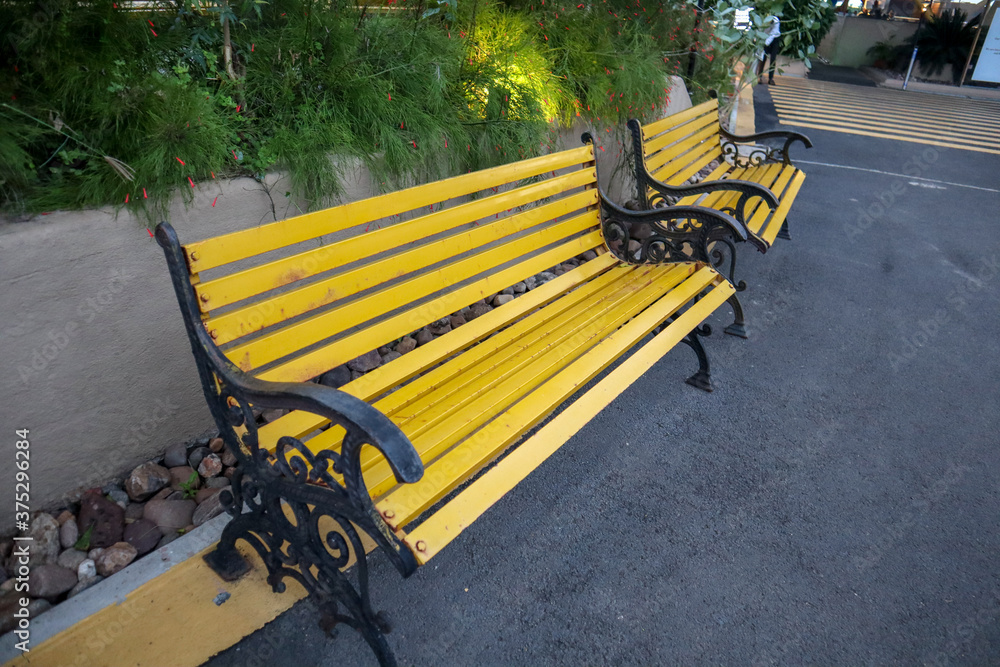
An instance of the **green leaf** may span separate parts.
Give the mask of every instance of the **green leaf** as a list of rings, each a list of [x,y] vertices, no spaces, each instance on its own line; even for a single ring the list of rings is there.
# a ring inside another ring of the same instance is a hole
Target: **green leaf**
[[[73,548],[80,551],[89,551],[90,549],[91,536],[93,531],[93,523],[79,538],[75,543]]]

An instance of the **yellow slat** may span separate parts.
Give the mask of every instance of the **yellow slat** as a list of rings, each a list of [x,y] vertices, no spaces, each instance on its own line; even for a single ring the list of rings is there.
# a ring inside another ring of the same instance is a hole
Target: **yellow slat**
[[[781,202],[766,229],[761,233],[761,237],[769,244],[773,244],[774,241],[800,188],[805,178],[805,172],[797,171],[790,184],[783,194]]]
[[[452,360],[428,372],[417,381],[395,391],[377,404],[379,409],[399,424],[405,422],[404,410],[412,414],[424,409],[430,404],[444,400],[450,392],[446,385],[459,376],[467,376],[471,367],[483,361],[496,366],[508,355],[511,344],[525,344],[527,337],[542,326],[549,330],[559,325],[557,318],[582,314],[593,301],[608,291],[622,289],[624,281],[637,280],[636,273],[625,264],[620,264],[567,294],[547,306],[532,313]]]
[[[779,206],[772,212],[769,206],[764,206],[762,200],[748,210],[747,228],[753,233],[759,235],[762,229],[769,224],[769,220],[775,220],[781,206],[786,188],[797,170],[791,166],[786,167],[780,165],[772,165],[776,168],[772,173],[768,173],[766,179],[762,177],[761,181],[770,181],[761,183],[769,187],[779,200]],[[769,245],[772,241],[766,241]],[[772,178],[776,176],[776,181]]]
[[[704,154],[696,160],[685,167],[677,171],[671,176],[665,179],[659,179],[671,185],[678,185],[682,184],[689,178],[697,173],[713,160],[722,158],[721,150],[717,143],[713,149]]]
[[[643,133],[645,137],[652,137],[689,120],[718,109],[718,99],[712,99],[683,111],[653,122],[642,127]]]
[[[486,338],[512,320],[543,306],[563,293],[618,264],[618,260],[610,253],[605,252],[594,259],[522,295],[499,309],[495,309],[442,337],[437,338],[389,364],[381,366],[339,389],[368,402],[392,388],[400,385],[454,353]],[[285,435],[301,438],[330,422],[326,419],[305,411],[295,411],[261,427],[258,433],[259,443],[262,448],[273,451],[279,438]],[[327,445],[315,439],[306,443],[315,452]]]
[[[774,191],[775,179],[783,172],[783,165],[779,163],[770,163],[759,167],[742,170],[739,176],[734,175],[729,178],[745,180],[759,184],[772,190],[777,197],[781,193]],[[738,202],[741,193],[730,190],[710,194],[701,205],[718,209],[735,206]],[[745,212],[748,218],[752,217],[759,207],[764,203],[763,199],[755,200],[751,199],[750,204]],[[764,206],[764,210],[769,211],[770,206]]]
[[[719,145],[717,127],[710,126],[655,154],[647,154],[646,160],[647,168],[651,171],[656,170],[663,165],[674,160],[683,160],[701,154],[704,150],[714,148]],[[714,141],[711,137],[716,137]],[[685,155],[689,151],[691,152]]]
[[[503,193],[452,207],[383,229],[367,233],[202,283],[195,289],[203,312],[232,304],[252,296],[332,270],[363,258],[419,241],[489,216],[555,196],[596,182],[596,172],[592,169],[585,169]],[[343,295],[334,294],[315,306],[334,301]],[[378,274],[374,270],[369,275],[374,280]],[[250,312],[258,312],[256,306],[250,306]],[[441,244],[446,246],[451,242],[441,240]],[[279,302],[286,298],[281,294]]]
[[[460,366],[449,381],[442,383],[419,399],[407,402],[386,413],[412,437],[418,437],[421,433],[437,424],[467,403],[483,399],[485,391],[494,396],[495,383],[502,381],[533,362],[536,356],[543,354],[579,330],[586,329],[592,321],[627,300],[631,294],[641,291],[645,287],[642,283],[651,272],[651,267],[640,267],[627,272],[620,281],[613,284],[613,288],[600,291],[587,300],[574,304],[561,312],[549,313],[543,326],[529,326],[521,327],[514,338],[504,336],[504,342],[510,343],[484,359],[477,348],[467,353],[469,365],[464,368],[467,360],[460,358],[455,365]],[[562,305],[560,299],[546,310],[556,310]],[[395,402],[391,395],[387,401]]]
[[[596,190],[585,190],[544,205],[463,231],[443,239],[367,263],[329,278],[255,302],[208,320],[205,325],[218,344],[223,344],[344,298],[441,261],[488,245],[510,235],[590,206],[597,202]]]
[[[314,350],[259,374],[260,379],[278,381],[305,381],[387,342],[403,336],[443,316],[456,311],[486,296],[588,250],[593,249],[604,243],[601,231],[593,231],[510,267],[494,273],[474,283],[455,290],[417,308],[391,317],[370,328]]]
[[[733,293],[727,282],[717,287],[583,395],[501,461],[406,536],[404,540],[421,564],[426,563],[488,509],[536,469],[606,406],[647,371]],[[546,390],[565,399],[606,366],[605,358],[615,353],[605,349],[636,338],[634,332],[624,329],[602,343],[603,349],[595,349],[547,386]],[[498,430],[507,427],[517,428],[526,421],[537,421],[539,417],[530,414],[531,404],[526,400],[501,417]],[[642,330],[637,318],[627,326]]]
[[[576,357],[608,335],[689,275],[691,270],[676,269],[654,285],[629,285],[620,299],[599,305],[602,309],[572,323],[533,343],[503,368],[476,379],[462,395],[466,398],[452,405],[435,404],[416,424],[403,424],[403,429],[426,465],[458,443],[480,426],[495,418],[502,408],[519,400],[571,362]],[[384,459],[380,458],[365,473],[366,485],[374,498],[389,491],[397,484],[392,470]],[[458,448],[466,447],[468,443],[461,443]],[[463,479],[454,479],[456,485]]]
[[[698,132],[707,127],[713,127],[718,131],[719,123],[717,114],[709,114],[650,139],[644,142],[644,153],[647,157],[667,146],[685,137]]]
[[[425,468],[425,474],[419,482],[400,486],[376,504],[380,512],[392,514],[389,524],[399,528],[449,492],[457,482],[468,478],[473,472],[505,449],[558,405],[668,317],[689,302],[719,276],[711,269],[701,269],[678,287],[669,292],[615,333],[604,337],[533,394],[532,398],[521,401],[481,430],[477,434]],[[732,288],[723,286],[721,290],[731,292]]]
[[[447,265],[432,272],[427,272],[351,302],[332,308],[301,322],[287,326],[226,350],[226,355],[245,371],[257,368],[324,340],[382,314],[404,306],[506,262],[512,261],[535,249],[588,229],[596,224],[596,211],[581,215],[520,237],[472,256]],[[368,346],[370,350],[388,340],[383,340]],[[424,325],[448,313],[427,319]],[[419,328],[422,324],[410,327],[409,332]]]
[[[549,172],[595,160],[592,147],[588,145],[582,147],[438,181],[245,230],[186,245],[185,250],[191,272],[197,273],[269,251],[401,213]]]
[[[525,343],[519,340],[484,361],[477,346],[448,364],[447,373],[453,376],[448,382],[422,377],[415,382],[432,392],[427,398],[405,406],[404,413],[390,411],[385,404],[393,402],[393,395],[375,405],[404,431],[423,460],[429,462],[481,424],[493,418],[503,405],[513,402],[551,375],[551,369],[567,364],[573,348],[593,344],[587,339],[599,339],[605,333],[611,331],[627,316],[683,280],[691,272],[678,270],[659,280],[655,294],[648,286],[653,267],[623,267],[625,280],[613,284],[618,289],[606,289],[567,311],[559,312],[561,299],[544,310],[558,314],[533,332],[525,332]],[[396,483],[395,476],[385,460],[375,449],[362,453],[362,467],[369,492],[376,497],[390,490]],[[327,431],[316,438],[327,447],[338,446],[344,433]],[[580,339],[581,333],[593,330],[592,335]],[[597,326],[602,319],[606,321],[602,329]],[[619,319],[611,319],[613,313],[619,313]],[[466,366],[464,357],[470,357],[470,363]]]

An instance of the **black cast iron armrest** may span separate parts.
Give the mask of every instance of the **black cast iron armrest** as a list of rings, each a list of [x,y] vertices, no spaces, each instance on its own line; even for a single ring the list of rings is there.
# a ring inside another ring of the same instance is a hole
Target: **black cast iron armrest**
[[[763,254],[770,246],[747,228],[748,215],[746,209],[748,202],[757,197],[762,198],[772,212],[778,207],[778,199],[769,188],[753,182],[737,179],[703,182],[697,184],[678,186],[671,186],[651,177],[643,164],[643,175],[646,185],[662,196],[684,196],[723,191],[740,192],[739,198],[733,206],[718,210],[725,213],[731,213],[749,234],[748,239],[757,250]]]
[[[716,192],[734,191],[745,195],[747,200],[754,197],[760,197],[773,209],[778,206],[778,199],[770,189],[757,183],[739,179],[708,181],[703,181],[698,183],[675,186],[662,182],[649,175],[647,170],[647,180],[649,187],[666,196],[683,197]],[[745,221],[737,212],[737,220]],[[736,208],[738,212],[741,208]]]
[[[789,150],[790,146],[796,141],[800,142],[807,148],[812,148],[812,141],[806,136],[795,131],[773,130],[746,135],[735,135],[720,127],[720,133],[721,137],[731,143],[723,142],[723,152],[727,155],[736,155],[735,143],[751,143],[771,139],[785,139],[784,143],[780,149],[768,147],[766,154],[757,160],[750,159],[751,164],[759,164],[765,161],[776,161],[773,154],[777,153],[781,155],[781,160],[784,165],[791,165]],[[733,147],[727,150],[727,145]]]
[[[721,271],[728,260],[727,278],[740,292],[746,285],[734,282],[736,253],[734,243],[746,241],[753,237],[742,223],[726,213],[710,208],[698,206],[676,206],[639,211],[630,211],[611,202],[601,192],[602,228],[607,246],[622,260],[632,264],[690,261],[704,262]],[[641,242],[638,249],[630,250],[631,230],[641,224],[649,224],[653,233]]]
[[[424,467],[419,455],[405,434],[386,416],[370,404],[342,391],[314,383],[284,383],[262,381],[241,373],[237,392],[255,408],[301,410],[327,418],[333,423],[349,428],[354,427],[364,434],[365,443],[376,448],[387,460],[398,483],[413,483],[422,479]],[[230,377],[230,388],[237,389],[236,385]]]
[[[258,379],[244,372],[230,361],[214,343],[201,321],[194,291],[187,273],[187,265],[176,233],[169,223],[162,223],[157,226],[155,235],[165,254],[207,400],[218,426],[223,433],[239,424],[249,425],[254,419],[249,407],[301,410],[320,415],[342,426],[361,440],[357,445],[370,444],[384,455],[399,482],[411,483],[421,479],[424,465],[412,444],[397,426],[378,410],[367,403],[342,391],[311,383],[268,382]],[[234,447],[234,452],[238,457],[244,454]]]

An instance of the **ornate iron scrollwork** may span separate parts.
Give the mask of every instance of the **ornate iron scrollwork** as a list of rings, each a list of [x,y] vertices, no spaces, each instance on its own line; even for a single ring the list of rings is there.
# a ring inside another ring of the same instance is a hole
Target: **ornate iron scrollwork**
[[[791,164],[790,147],[794,142],[799,141],[807,148],[811,148],[812,144],[808,137],[799,133],[788,131],[770,131],[746,135],[737,135],[720,128],[721,148],[724,157],[737,166],[742,168],[759,166],[769,163],[780,163],[787,166]],[[768,141],[773,139],[783,139],[784,143],[780,147],[750,142]]]
[[[741,145],[722,138],[721,148],[724,159],[740,168],[757,167],[770,162],[780,161],[780,151],[766,145],[756,144]]]
[[[155,234],[165,253],[208,404],[223,439],[239,461],[231,489],[222,491],[220,499],[232,518],[224,529],[218,547],[204,559],[224,579],[233,580],[250,569],[235,544],[242,540],[261,556],[274,592],[284,592],[288,578],[299,582],[322,611],[321,625],[328,631],[341,622],[355,629],[365,638],[383,666],[396,664],[384,635],[391,628],[383,615],[373,612],[369,596],[367,560],[361,533],[367,534],[381,548],[404,577],[417,570],[416,559],[374,508],[362,474],[361,453],[364,446],[374,446],[385,456],[399,482],[416,482],[423,475],[423,464],[407,438],[388,418],[361,400],[331,388],[311,383],[278,383],[258,381],[233,365],[213,343],[202,325],[180,245],[171,226],[161,222]],[[324,417],[346,431],[339,451],[328,449],[314,452],[297,438],[281,437],[273,454],[260,447],[253,408],[301,409]],[[343,570],[354,559],[355,584]]]

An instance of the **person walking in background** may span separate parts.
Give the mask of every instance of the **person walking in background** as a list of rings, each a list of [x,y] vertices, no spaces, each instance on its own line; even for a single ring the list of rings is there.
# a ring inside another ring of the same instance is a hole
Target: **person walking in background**
[[[780,43],[779,38],[781,34],[780,27],[780,18],[773,14],[770,18],[770,24],[765,42],[765,47],[760,57],[759,61],[757,74],[759,83],[763,83],[763,73],[766,61],[770,57],[770,65],[768,75],[768,85],[774,84],[774,76],[776,65],[776,61],[780,48]]]

